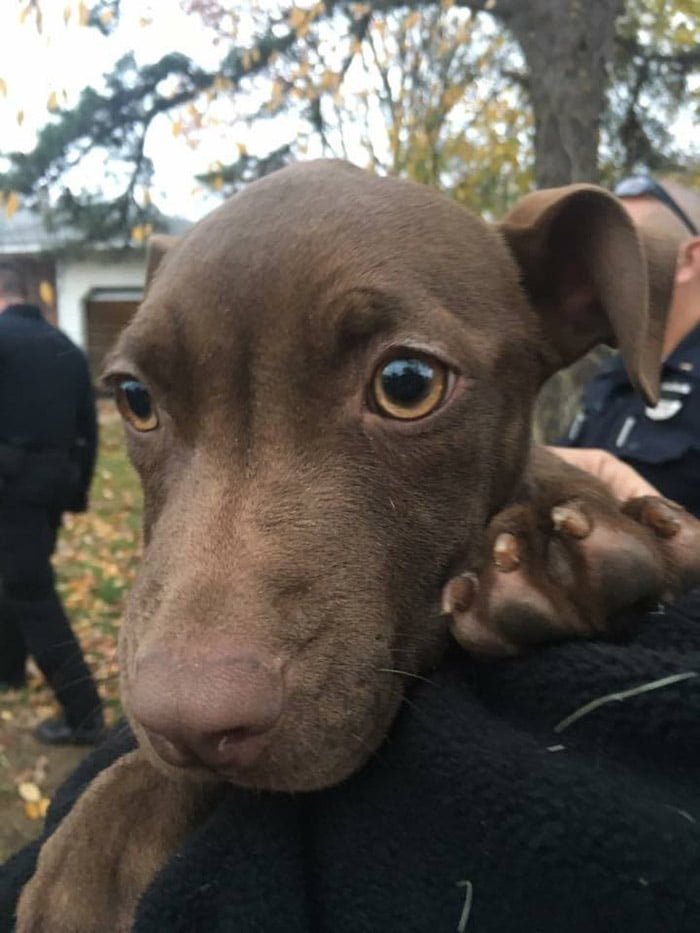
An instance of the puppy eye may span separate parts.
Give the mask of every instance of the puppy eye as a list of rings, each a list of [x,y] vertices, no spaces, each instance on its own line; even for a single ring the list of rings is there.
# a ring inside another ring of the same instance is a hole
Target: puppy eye
[[[374,375],[371,386],[371,400],[376,411],[392,418],[404,420],[415,420],[425,417],[437,409],[446,398],[455,376],[446,365],[437,359],[425,356],[408,354],[384,362],[379,366]]]
[[[115,385],[115,398],[118,409],[123,418],[136,430],[140,432],[146,432],[154,430],[160,423],[149,392],[143,383],[135,379],[122,379]]]

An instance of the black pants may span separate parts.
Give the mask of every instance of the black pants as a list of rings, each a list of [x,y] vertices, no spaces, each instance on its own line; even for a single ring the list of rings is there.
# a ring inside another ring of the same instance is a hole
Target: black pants
[[[101,704],[95,685],[56,591],[51,558],[59,525],[58,517],[41,508],[8,505],[0,507],[0,681],[11,684],[21,684],[24,680],[27,654],[31,654],[62,705],[70,725],[77,726],[87,722],[100,710]]]

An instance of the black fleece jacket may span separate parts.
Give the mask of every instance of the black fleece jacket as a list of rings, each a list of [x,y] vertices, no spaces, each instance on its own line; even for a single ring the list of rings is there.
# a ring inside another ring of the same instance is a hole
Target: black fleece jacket
[[[694,600],[649,616],[635,641],[629,645],[573,644],[542,650],[525,659],[478,666],[454,649],[427,683],[417,683],[382,748],[358,774],[332,790],[294,796],[251,793],[231,787],[207,818],[156,876],[141,901],[134,928],[139,933],[414,933],[696,933],[700,926],[700,675],[700,619]],[[123,728],[90,757],[56,797],[48,822],[49,833],[92,777],[134,742]],[[37,845],[26,848],[6,865],[0,877],[0,929],[8,929],[18,891],[34,869]],[[618,695],[568,720],[572,713],[609,694]]]

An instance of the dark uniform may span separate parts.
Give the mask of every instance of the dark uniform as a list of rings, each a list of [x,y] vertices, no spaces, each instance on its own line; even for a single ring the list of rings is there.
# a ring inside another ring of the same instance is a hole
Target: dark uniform
[[[633,389],[618,355],[607,361],[585,390],[581,407],[562,442],[566,446],[605,449],[628,463],[666,497],[679,503],[700,519],[700,324],[690,333],[663,363],[660,398],[656,407],[649,407]]]
[[[45,321],[36,306],[13,305],[0,314],[0,682],[15,687],[24,683],[26,655],[31,653],[61,702],[69,725],[76,729],[100,717],[100,701],[88,669],[56,593],[50,560],[63,511],[84,510],[95,461],[97,430],[94,398],[85,356],[65,335]]]

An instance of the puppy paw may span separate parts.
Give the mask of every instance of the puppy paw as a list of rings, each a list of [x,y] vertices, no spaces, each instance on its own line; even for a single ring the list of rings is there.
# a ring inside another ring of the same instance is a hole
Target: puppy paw
[[[469,652],[480,657],[508,657],[539,644],[577,638],[619,638],[627,635],[641,612],[681,590],[700,583],[700,522],[673,502],[649,495],[631,500],[623,506],[594,486],[588,496],[579,482],[576,497],[553,503],[550,495],[535,496],[531,502],[508,507],[494,517],[487,530],[484,559],[479,573],[466,573],[449,580],[443,591],[443,611],[450,615],[453,637]]]
[[[134,911],[143,892],[153,876],[176,848],[201,806],[204,792],[194,784],[177,783],[154,769],[138,750],[120,759],[100,774],[82,794],[70,812],[41,848],[35,873],[23,890],[17,910],[17,933],[125,933],[132,928]]]

